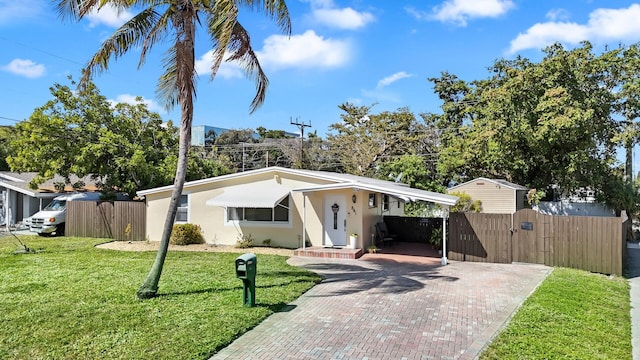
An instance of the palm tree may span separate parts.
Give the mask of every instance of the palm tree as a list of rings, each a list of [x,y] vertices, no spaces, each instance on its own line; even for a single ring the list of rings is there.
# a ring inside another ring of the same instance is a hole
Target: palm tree
[[[188,152],[191,142],[191,128],[193,116],[193,105],[196,92],[195,50],[196,28],[201,25],[205,28],[212,42],[213,53],[212,80],[223,60],[237,62],[248,77],[252,77],[256,84],[256,94],[250,106],[250,112],[255,111],[264,101],[268,81],[251,46],[249,34],[237,20],[240,7],[262,12],[276,22],[284,34],[291,35],[291,26],[288,9],[284,0],[204,0],[198,1],[174,0],[57,0],[57,8],[60,16],[78,21],[93,10],[109,5],[121,10],[142,10],[118,29],[101,46],[88,63],[79,86],[86,85],[95,73],[100,73],[108,69],[109,61],[123,55],[133,48],[140,48],[139,68],[145,61],[147,52],[156,44],[168,38],[172,39],[163,61],[164,72],[159,79],[156,92],[168,110],[179,104],[181,111],[179,146],[179,155],[173,189],[158,253],[149,274],[137,293],[138,299],[153,298],[158,292],[158,284],[168,249],[169,241],[181,193],[184,186]]]

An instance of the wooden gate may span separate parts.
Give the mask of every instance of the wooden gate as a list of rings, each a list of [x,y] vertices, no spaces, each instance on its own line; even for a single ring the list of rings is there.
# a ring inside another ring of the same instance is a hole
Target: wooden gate
[[[512,219],[513,223],[511,227],[513,233],[511,241],[512,243],[512,261],[517,262],[545,264],[545,253],[549,250],[545,247],[548,246],[548,242],[545,242],[545,223],[544,219],[545,215],[539,214],[536,210],[525,209],[514,213]]]
[[[507,214],[454,213],[451,212],[449,222],[449,234],[447,248],[448,252],[448,256],[451,260],[498,263],[512,263],[511,235],[510,231],[511,225],[511,215]]]
[[[631,221],[624,217],[557,216],[541,214],[531,209],[523,209],[513,214],[451,213],[449,219],[448,256],[450,260],[502,263],[521,262],[575,268],[600,273],[622,275],[626,259],[626,240],[630,231]]]

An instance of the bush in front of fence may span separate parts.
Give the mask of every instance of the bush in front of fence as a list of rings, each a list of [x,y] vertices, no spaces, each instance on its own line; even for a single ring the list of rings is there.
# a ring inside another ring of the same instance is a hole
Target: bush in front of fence
[[[186,223],[188,224],[174,224],[173,227],[170,239],[170,244],[179,245],[200,244],[204,243],[204,239],[202,233],[200,225],[192,224]]]

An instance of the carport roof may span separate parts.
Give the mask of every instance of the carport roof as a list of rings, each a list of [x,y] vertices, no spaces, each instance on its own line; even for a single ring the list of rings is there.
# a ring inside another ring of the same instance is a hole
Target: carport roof
[[[425,201],[450,206],[456,205],[458,197],[454,196],[417,189],[404,186],[400,186],[391,182],[381,185],[376,185],[359,182],[344,183],[314,186],[306,188],[298,188],[291,191],[305,193],[329,190],[350,188],[356,191],[363,190],[383,193],[389,195],[396,197],[405,201]]]

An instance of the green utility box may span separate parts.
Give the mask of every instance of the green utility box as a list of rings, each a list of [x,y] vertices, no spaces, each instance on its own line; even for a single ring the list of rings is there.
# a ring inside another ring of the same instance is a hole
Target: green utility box
[[[251,253],[247,253],[238,257],[235,262],[236,277],[243,280],[243,305],[251,307],[255,306],[255,281],[257,270],[257,259],[255,254]]]

